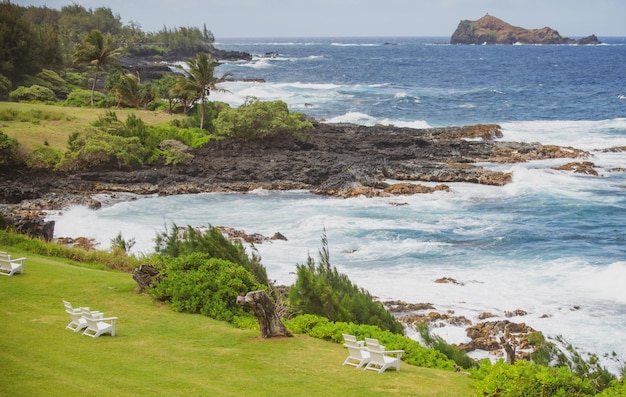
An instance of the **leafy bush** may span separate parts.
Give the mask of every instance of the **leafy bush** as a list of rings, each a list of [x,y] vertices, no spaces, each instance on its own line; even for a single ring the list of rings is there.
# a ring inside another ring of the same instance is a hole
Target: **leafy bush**
[[[176,165],[184,162],[189,159],[193,158],[192,154],[188,153],[189,147],[180,142],[176,140],[164,140],[158,147],[165,153],[165,161],[166,165]]]
[[[304,334],[317,338],[342,343],[344,333],[355,335],[359,340],[368,337],[378,339],[381,344],[385,346],[387,350],[404,350],[402,360],[411,365],[448,370],[454,370],[454,362],[438,351],[422,346],[416,341],[402,335],[383,330],[378,327],[370,325],[361,325],[345,322],[331,322],[327,318],[315,315],[305,314],[285,321],[286,327],[295,333]]]
[[[41,169],[55,169],[60,162],[63,156],[62,152],[47,145],[39,145],[33,148],[30,156],[26,162],[30,168]]]
[[[59,165],[60,169],[70,171],[106,167],[122,169],[135,167],[141,165],[145,154],[145,150],[138,138],[134,137],[127,138],[113,135],[97,129],[88,129],[80,133],[74,133],[69,137],[68,148],[64,158]]]
[[[530,396],[596,396],[596,388],[590,380],[579,377],[564,367],[554,368],[540,365],[524,360],[517,361],[512,365],[505,363],[501,360],[494,364],[486,360],[482,360],[479,369],[472,371],[472,377],[478,380],[473,385],[478,395],[485,396],[521,397]]]
[[[165,260],[160,274],[158,284],[149,291],[157,299],[171,302],[172,308],[178,311],[202,314],[223,321],[233,321],[235,316],[245,316],[246,312],[243,306],[236,304],[237,297],[251,291],[264,288],[254,280],[254,276],[243,267],[232,262],[212,257],[204,253],[197,252],[191,254]]]
[[[12,165],[16,165],[19,161],[18,149],[18,143],[16,139],[8,137],[7,135],[0,131],[0,165],[8,166]]]
[[[12,84],[10,80],[5,76],[2,74],[0,74],[0,100],[7,100],[9,97],[9,93],[11,90]]]
[[[227,108],[222,110],[214,123],[216,129],[216,133],[222,136],[249,139],[258,139],[281,135],[301,136],[304,132],[313,128],[311,123],[303,119],[303,115],[299,113],[290,113],[286,103],[282,101],[275,101],[271,102],[261,101],[255,98],[248,98],[245,103],[238,108]]]
[[[323,248],[319,251],[320,263],[316,266],[315,261],[309,256],[306,264],[297,264],[297,282],[290,288],[289,299],[292,311],[303,314],[313,314],[323,316],[332,321],[343,321],[374,325],[383,329],[396,333],[402,333],[404,327],[384,307],[380,302],[375,302],[368,292],[352,283],[346,275],[338,273],[337,268],[331,267],[327,239],[325,234],[322,238]]]
[[[91,91],[83,89],[76,89],[71,91],[63,103],[64,106],[81,107],[91,107]],[[95,90],[94,95],[94,106],[100,108],[107,106],[107,97],[103,94]]]
[[[55,101],[55,96],[54,92],[50,89],[39,85],[34,85],[29,87],[20,86],[9,94],[10,99],[17,101],[40,101],[44,102],[49,101]]]
[[[245,250],[241,243],[232,243],[225,238],[219,230],[209,225],[208,229],[204,232],[197,230],[190,226],[186,228],[180,228],[174,224],[169,232],[167,231],[157,234],[155,252],[161,255],[173,257],[185,256],[194,253],[202,253],[207,255],[207,257],[221,259],[240,265],[253,274],[255,280],[262,285],[268,286],[269,282],[265,268],[260,262],[260,258],[254,254],[250,257],[246,254]]]

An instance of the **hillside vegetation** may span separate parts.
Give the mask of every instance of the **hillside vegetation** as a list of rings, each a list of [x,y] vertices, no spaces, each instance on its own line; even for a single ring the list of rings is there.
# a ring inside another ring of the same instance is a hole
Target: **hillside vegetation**
[[[204,316],[173,312],[170,308],[134,291],[136,285],[129,274],[81,267],[71,262],[16,251],[12,248],[0,247],[16,255],[26,254],[25,274],[0,278],[0,328],[4,337],[0,339],[0,372],[4,381],[0,382],[0,395],[24,396],[111,395],[119,396],[156,395],[181,396],[202,395],[241,396],[281,396],[360,395],[471,396],[470,380],[465,374],[416,367],[403,363],[400,373],[391,371],[380,375],[341,365],[346,355],[345,349],[338,344],[300,335],[290,338],[259,339],[258,331],[240,329]],[[119,318],[115,337],[105,336],[94,339],[63,329],[69,321],[62,304],[63,299]]]

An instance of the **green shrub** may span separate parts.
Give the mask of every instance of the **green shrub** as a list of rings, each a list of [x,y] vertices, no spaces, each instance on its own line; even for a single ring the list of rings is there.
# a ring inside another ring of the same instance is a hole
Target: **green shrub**
[[[81,107],[91,107],[91,91],[84,89],[75,89],[69,93],[66,99],[63,103],[64,106]],[[101,108],[108,106],[107,97],[100,92],[96,91],[94,93],[94,107]]]
[[[0,74],[0,100],[7,100],[9,97],[9,93],[11,90],[12,84],[10,80],[5,76],[2,74]]]
[[[78,133],[74,133],[69,137],[68,144],[68,149],[63,159],[59,165],[60,170],[72,171],[105,167],[109,168],[126,169],[136,167],[141,165],[145,156],[145,149],[141,144],[138,138],[134,137],[127,138],[113,135],[97,129],[89,129]]]
[[[275,101],[271,102],[261,101],[255,98],[248,98],[245,103],[236,109],[226,108],[222,110],[217,118],[214,122],[216,133],[222,136],[249,139],[260,139],[274,136],[287,135],[300,137],[305,132],[313,128],[311,123],[303,119],[303,115],[299,113],[290,113],[287,104],[282,101]]]
[[[15,165],[20,162],[18,152],[18,144],[17,139],[8,137],[7,135],[0,131],[0,165],[7,166]]]
[[[29,158],[26,162],[30,168],[41,169],[55,169],[60,162],[63,156],[62,152],[47,145],[38,145],[32,149],[31,154]]]
[[[313,314],[325,317],[332,321],[342,321],[373,325],[397,333],[402,333],[404,327],[385,308],[380,302],[376,302],[368,292],[352,283],[346,275],[338,273],[337,269],[330,264],[327,238],[325,234],[322,238],[323,248],[319,251],[320,262],[317,266],[310,255],[306,264],[297,264],[297,278],[295,284],[290,288],[289,301],[293,312],[299,314]]]
[[[173,223],[171,230],[159,233],[156,238],[155,252],[161,255],[173,257],[185,256],[197,252],[205,254],[209,257],[221,259],[240,265],[252,273],[256,281],[261,284],[267,286],[269,285],[266,269],[260,262],[260,258],[256,255],[249,257],[241,243],[232,243],[225,238],[219,230],[210,225],[206,231],[199,231],[190,226],[186,228],[180,228]]]
[[[49,88],[38,85],[34,85],[29,87],[20,86],[9,94],[10,100],[21,101],[42,101],[40,102],[55,101],[55,95],[53,91]]]
[[[343,343],[343,333],[354,335],[360,340],[366,337],[378,339],[381,344],[385,346],[387,350],[404,350],[402,360],[411,365],[448,370],[454,370],[454,362],[438,351],[422,346],[416,341],[405,336],[387,331],[371,325],[361,325],[345,322],[331,322],[327,318],[320,316],[305,314],[285,321],[286,327],[295,333],[308,335],[317,338],[332,341],[338,343]]]
[[[198,313],[220,320],[232,322],[235,316],[247,316],[244,307],[236,303],[237,296],[246,294],[248,292],[264,288],[254,280],[254,276],[243,267],[232,262],[212,257],[204,253],[197,252],[191,254],[174,258],[164,258],[158,284],[149,291],[157,299],[170,302],[174,310],[183,312]]]
[[[555,396],[596,396],[596,388],[590,380],[578,376],[565,367],[553,368],[544,366],[523,360],[516,361],[514,365],[506,364],[501,360],[494,364],[484,359],[480,364],[480,368],[472,371],[472,377],[478,380],[473,385],[478,395],[483,396],[521,397],[532,396],[542,396],[546,397]]]

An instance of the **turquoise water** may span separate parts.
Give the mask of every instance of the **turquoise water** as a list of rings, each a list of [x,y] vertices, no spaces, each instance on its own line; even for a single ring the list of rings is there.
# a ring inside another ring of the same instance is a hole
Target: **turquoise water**
[[[626,172],[626,152],[604,152],[609,148],[626,146],[626,39],[611,38],[602,46],[453,46],[442,44],[446,39],[402,38],[338,39],[235,40],[219,43],[218,47],[262,54],[272,51],[280,54],[275,58],[256,57],[253,61],[221,65],[217,74],[231,70],[238,78],[264,78],[266,83],[234,82],[224,85],[230,93],[211,94],[211,99],[238,105],[248,96],[286,101],[292,110],[302,111],[329,122],[345,121],[371,125],[382,123],[419,127],[496,122],[502,126],[505,140],[563,145],[588,150],[599,177],[552,170],[570,159],[514,164],[483,164],[488,168],[513,172],[513,183],[503,187],[451,184],[451,192],[381,199],[340,199],[321,197],[305,192],[278,192],[258,191],[248,194],[206,194],[121,200],[96,211],[78,207],[49,216],[56,221],[56,236],[91,236],[105,248],[117,233],[136,239],[135,252],[151,252],[155,233],[174,223],[181,225],[221,225],[270,236],[279,231],[289,239],[256,245],[271,278],[282,284],[292,284],[295,265],[305,261],[308,253],[316,257],[324,229],[328,236],[332,264],[379,298],[433,303],[440,311],[450,310],[478,322],[478,314],[487,311],[503,316],[505,311],[524,310],[529,314],[512,320],[522,321],[550,335],[562,335],[577,347],[599,354],[614,352],[626,359]],[[462,329],[446,325],[435,330],[451,342],[464,341]],[[434,283],[440,277],[452,277],[464,285]]]

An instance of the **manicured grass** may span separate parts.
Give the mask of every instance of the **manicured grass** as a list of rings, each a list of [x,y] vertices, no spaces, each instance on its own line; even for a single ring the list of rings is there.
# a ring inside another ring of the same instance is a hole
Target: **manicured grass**
[[[28,116],[31,111],[41,112],[53,116],[50,120],[35,120],[31,119],[10,121],[4,121],[0,119],[0,130],[10,137],[15,138],[23,145],[28,148],[43,144],[47,141],[51,147],[63,150],[67,148],[67,139],[70,134],[87,126],[106,113],[105,109],[66,107],[55,105],[35,104],[11,102],[0,102],[0,113],[10,108]],[[170,115],[164,112],[129,109],[110,109],[115,112],[120,120],[125,120],[129,114],[134,114],[148,124],[154,125],[166,123],[174,119],[184,117],[179,115]]]
[[[375,396],[387,395],[418,396],[467,396],[472,394],[467,375],[410,366],[403,363],[400,372],[390,371],[380,374],[341,365],[347,353],[341,345],[300,335],[290,338],[260,339],[258,331],[244,330],[198,315],[182,314],[133,291],[136,285],[130,274],[84,268],[67,261],[18,252],[13,247],[0,247],[14,256],[27,256],[24,273],[12,277],[0,276],[0,396],[68,396],[72,395],[153,396]],[[70,318],[64,311],[62,300],[68,300],[75,306],[90,306],[92,310],[104,311],[105,316],[118,316],[116,336],[105,335],[95,339],[64,329]]]

